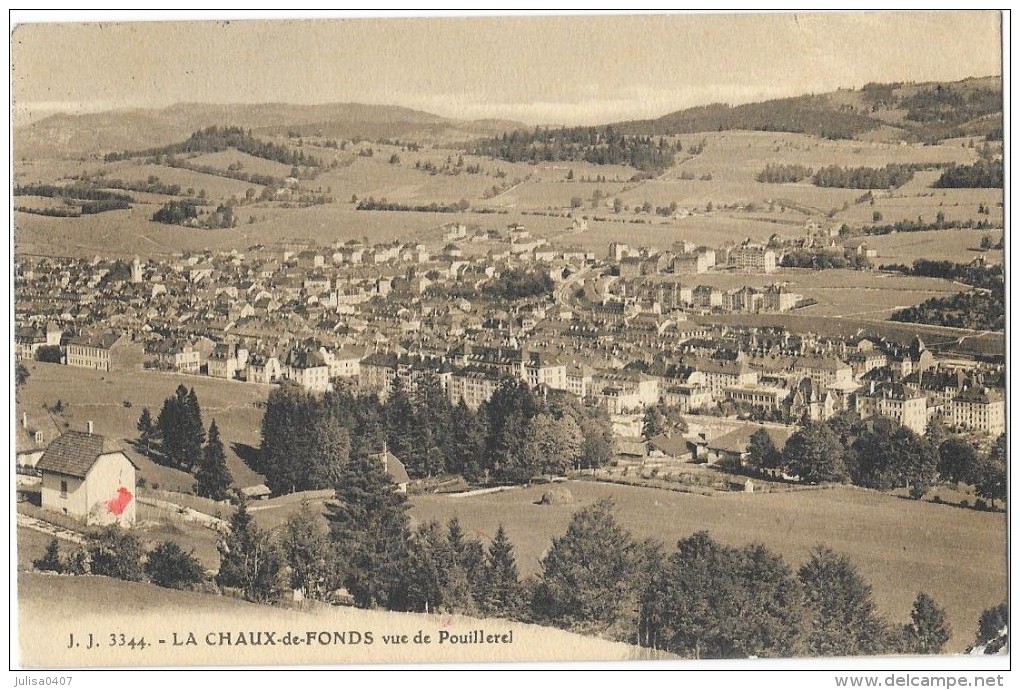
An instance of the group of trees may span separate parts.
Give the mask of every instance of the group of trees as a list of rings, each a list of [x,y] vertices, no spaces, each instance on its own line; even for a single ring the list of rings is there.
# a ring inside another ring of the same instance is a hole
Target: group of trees
[[[564,393],[552,392],[540,399],[525,383],[505,378],[490,400],[474,412],[462,402],[452,405],[435,374],[426,374],[410,391],[398,377],[385,402],[373,395],[356,396],[344,387],[319,397],[305,392],[297,384],[284,384],[270,394],[262,424],[262,446],[252,468],[264,475],[274,493],[330,488],[349,467],[386,448],[400,459],[413,479],[458,474],[472,482],[520,483],[542,474],[559,474],[569,468],[598,467],[611,457],[611,435],[608,420],[596,409],[583,406]]]
[[[482,140],[473,153],[497,158],[511,162],[566,161],[583,161],[600,165],[629,165],[641,171],[660,172],[673,165],[677,154],[683,151],[681,143],[672,143],[661,137],[657,139],[647,136],[624,135],[611,126],[603,127],[580,127],[557,129],[541,128],[537,127],[533,130],[516,130],[498,137]]]
[[[1005,499],[1005,455],[1004,436],[1000,438],[987,455],[981,456],[973,445],[962,437],[947,434],[939,424],[933,423],[924,437],[880,415],[862,421],[854,412],[844,412],[822,423],[808,423],[791,436],[782,449],[777,449],[764,428],[754,433],[748,442],[749,466],[756,471],[781,470],[806,482],[847,482],[874,489],[908,488],[912,496],[919,498],[939,481],[955,483],[964,482],[975,486],[979,495],[992,501]]]
[[[842,251],[833,251],[826,249],[796,249],[785,253],[781,261],[781,266],[786,267],[820,269],[839,269],[848,268],[858,270],[863,270],[871,267],[871,261],[865,256],[850,249],[846,249]]]
[[[971,165],[953,165],[944,170],[941,177],[932,185],[937,188],[985,188],[1002,189],[1004,185],[1004,167],[1002,158],[990,160],[980,160]]]
[[[836,165],[827,166],[818,170],[812,177],[812,181],[815,186],[860,189],[883,189],[896,188],[901,186],[913,178],[914,173],[918,166],[911,164],[889,164],[881,168],[865,167],[848,167]]]
[[[988,330],[1003,331],[1006,323],[1004,293],[999,291],[975,292],[958,293],[947,297],[932,297],[917,305],[895,311],[889,318],[894,321],[925,324],[984,331]]]
[[[457,202],[443,203],[431,202],[427,204],[406,204],[389,202],[385,199],[376,200],[371,197],[357,202],[356,210],[375,211],[390,211],[436,213],[458,213],[467,211],[470,207],[470,203],[464,198]]]
[[[199,205],[192,200],[171,200],[163,205],[153,213],[151,219],[155,222],[174,225],[195,225],[209,229],[219,229],[237,227],[238,219],[233,207],[230,203],[218,205],[215,210],[207,214],[199,211]],[[205,216],[199,220],[200,215]]]
[[[812,168],[797,164],[767,164],[765,168],[755,177],[757,181],[763,183],[792,183],[799,182],[811,176],[814,172]]]
[[[484,294],[500,300],[513,300],[552,295],[554,284],[548,272],[540,270],[529,270],[522,268],[513,268],[485,284],[482,290]]]
[[[167,146],[135,151],[112,152],[103,157],[107,163],[141,156],[174,155],[189,153],[208,153],[234,149],[253,156],[293,166],[321,167],[321,161],[300,150],[293,150],[288,147],[261,140],[253,136],[251,131],[237,126],[211,126],[195,132],[185,141]]]
[[[795,573],[783,558],[759,544],[731,548],[720,544],[704,531],[681,540],[672,554],[664,556],[660,543],[635,541],[616,521],[611,503],[604,501],[576,512],[564,536],[553,540],[537,579],[527,587],[531,592],[531,614],[536,621],[660,649],[688,658],[780,657],[797,655],[838,656],[891,653],[938,654],[951,637],[945,613],[929,595],[920,592],[915,601],[909,624],[891,626],[877,611],[871,588],[848,558],[818,546]]]
[[[216,500],[227,499],[232,479],[226,461],[226,457],[218,427],[213,419],[206,436],[199,401],[193,388],[189,390],[183,384],[178,386],[174,395],[166,399],[155,421],[147,407],[143,408],[136,427],[139,432],[139,444],[142,450],[162,464],[190,473],[195,473],[197,483],[196,488],[198,495]]]
[[[186,552],[174,541],[162,541],[149,551],[135,533],[115,526],[110,526],[91,534],[84,544],[76,547],[64,557],[60,552],[60,542],[56,539],[51,540],[43,556],[32,563],[35,568],[42,571],[78,575],[100,575],[133,582],[149,581],[161,587],[186,590],[199,588],[208,579],[204,569],[192,552]]]
[[[167,224],[180,225],[198,217],[198,205],[190,201],[172,200],[167,202],[154,212],[151,218],[152,221]]]

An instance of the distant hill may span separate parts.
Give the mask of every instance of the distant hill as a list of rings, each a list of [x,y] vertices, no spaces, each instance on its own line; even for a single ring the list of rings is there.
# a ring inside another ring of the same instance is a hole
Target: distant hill
[[[885,139],[931,142],[958,136],[988,136],[1002,138],[1002,85],[1000,77],[984,77],[952,82],[869,84],[857,90],[841,90],[825,94],[800,96],[734,106],[715,104],[677,111],[655,119],[619,123],[612,126],[621,133],[653,136],[739,129],[804,133],[830,138],[853,139],[868,133],[879,133]]]
[[[255,134],[278,135],[295,132],[305,136],[319,136],[331,138],[412,139],[445,142],[488,136],[525,126],[521,123],[495,120],[459,121],[403,107],[347,103],[318,105],[260,104],[217,104],[183,103],[160,109],[125,109],[78,115],[56,114],[22,126],[15,123],[14,154],[16,159],[93,157],[106,152],[154,148],[181,141],[197,130],[214,125],[231,124],[251,129]]]

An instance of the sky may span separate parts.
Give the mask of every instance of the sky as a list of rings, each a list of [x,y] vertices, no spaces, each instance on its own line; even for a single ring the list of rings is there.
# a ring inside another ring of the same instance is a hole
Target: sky
[[[124,14],[77,14],[92,23],[52,23],[69,16],[65,13],[30,17],[44,21],[19,24],[12,32],[12,95],[17,119],[23,122],[57,112],[88,112],[119,108],[162,107],[181,102],[239,103],[284,102],[300,104],[342,102],[402,105],[456,118],[504,118],[535,124],[596,124],[625,119],[656,117],[681,108],[715,102],[738,103],[853,87],[872,81],[945,81],[1001,74],[1000,14],[996,12],[891,12],[574,16],[364,18],[257,21],[222,13],[187,13],[198,22],[119,22]]]

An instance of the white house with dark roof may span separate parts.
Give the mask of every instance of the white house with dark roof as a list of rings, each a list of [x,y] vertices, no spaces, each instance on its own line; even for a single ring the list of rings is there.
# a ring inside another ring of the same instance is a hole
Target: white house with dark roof
[[[71,431],[65,432],[48,446],[36,464],[36,470],[41,474],[41,508],[85,520],[87,524],[118,524],[125,527],[134,524],[136,512],[136,468],[126,454],[115,448],[102,436],[91,433],[91,429],[85,432]]]

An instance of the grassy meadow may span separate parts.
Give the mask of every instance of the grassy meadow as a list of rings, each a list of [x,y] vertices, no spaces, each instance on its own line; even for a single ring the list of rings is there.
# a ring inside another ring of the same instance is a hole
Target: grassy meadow
[[[618,520],[636,539],[655,538],[672,550],[678,540],[704,529],[719,541],[731,545],[761,543],[784,557],[794,570],[808,559],[811,549],[820,543],[849,556],[872,586],[879,609],[891,622],[908,622],[912,602],[919,591],[929,592],[947,611],[954,633],[948,649],[958,652],[972,644],[980,612],[1006,599],[1005,514],[972,511],[950,506],[916,502],[876,492],[849,488],[765,494],[734,493],[709,497],[644,488],[576,481],[565,484],[576,501],[570,505],[538,505],[546,486],[467,497],[432,495],[413,497],[412,516],[419,521],[459,519],[466,532],[488,542],[501,522],[516,547],[516,559],[523,574],[536,574],[553,538],[563,535],[574,511],[605,497],[614,500]]]

